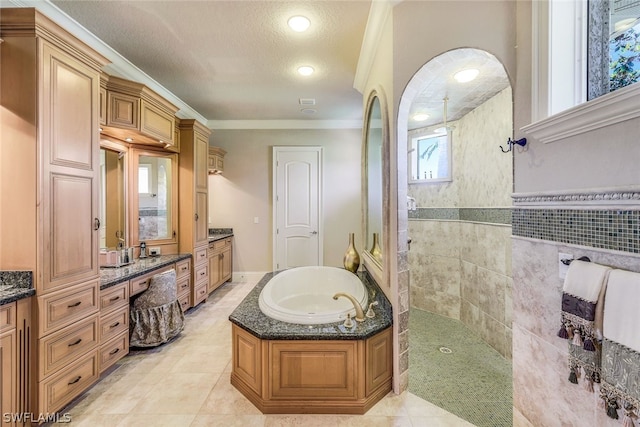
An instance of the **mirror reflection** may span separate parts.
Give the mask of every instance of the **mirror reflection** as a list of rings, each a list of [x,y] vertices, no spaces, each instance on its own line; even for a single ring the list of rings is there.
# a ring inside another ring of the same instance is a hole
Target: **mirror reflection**
[[[138,202],[138,237],[139,241],[168,239],[172,237],[172,208],[171,204],[172,196],[172,158],[148,155],[141,155],[138,160],[137,180]]]
[[[374,97],[371,102],[367,119],[366,150],[367,203],[366,228],[366,246],[367,250],[378,264],[382,265],[382,249],[380,245],[382,235],[383,213],[383,183],[382,172],[383,168],[382,149],[383,145],[382,130],[382,121],[380,103],[378,97]]]
[[[100,192],[99,199],[100,203],[99,210],[100,227],[99,232],[99,243],[101,248],[114,249],[126,246],[126,219],[125,174],[125,153],[103,148],[100,151],[100,167],[99,184]]]

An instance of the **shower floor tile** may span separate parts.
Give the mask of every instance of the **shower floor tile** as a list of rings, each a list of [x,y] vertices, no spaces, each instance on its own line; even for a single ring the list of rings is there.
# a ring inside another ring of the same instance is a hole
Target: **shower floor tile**
[[[414,394],[480,427],[499,427],[512,425],[512,364],[479,338],[459,321],[421,310],[411,308],[409,318],[409,391]]]

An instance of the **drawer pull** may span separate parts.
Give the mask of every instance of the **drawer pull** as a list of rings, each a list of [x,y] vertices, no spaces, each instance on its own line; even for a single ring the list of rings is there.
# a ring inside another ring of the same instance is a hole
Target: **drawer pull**
[[[120,325],[120,322],[119,321],[115,323],[111,325],[110,324],[110,329],[112,329]]]
[[[112,302],[116,301],[120,299],[120,296],[116,296],[109,299],[111,300],[108,301]]]
[[[113,355],[117,354],[120,350],[120,348],[117,348],[115,349],[110,352],[109,351],[109,355]]]
[[[204,271],[200,273],[200,276],[202,276],[206,275],[206,271],[205,273]]]
[[[68,344],[68,347],[70,347],[80,344],[82,341],[81,337],[80,339],[79,337],[75,342]]]
[[[77,376],[74,380],[68,383],[68,385],[72,385],[75,384],[81,380],[82,376]]]
[[[68,304],[68,308],[73,308],[78,306],[81,305],[82,301],[79,301],[73,304],[69,305]]]
[[[183,266],[181,269],[181,271],[185,271],[189,268],[187,266]]]

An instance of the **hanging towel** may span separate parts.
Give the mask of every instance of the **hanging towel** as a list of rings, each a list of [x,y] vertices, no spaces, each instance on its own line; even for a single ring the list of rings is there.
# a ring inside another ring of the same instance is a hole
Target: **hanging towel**
[[[633,420],[637,418],[640,402],[640,273],[621,270],[612,270],[608,280],[604,311],[602,354],[602,380],[600,393],[604,401],[609,417],[618,419],[617,409],[624,409],[624,415],[623,426],[628,427],[635,425]]]
[[[558,336],[569,340],[569,381],[576,384],[581,373],[580,369],[584,370],[584,380],[585,386],[589,391],[593,391],[593,382],[600,383],[602,320],[602,315],[607,279],[612,268],[606,266],[574,259],[569,266],[563,287],[561,322],[561,327]]]

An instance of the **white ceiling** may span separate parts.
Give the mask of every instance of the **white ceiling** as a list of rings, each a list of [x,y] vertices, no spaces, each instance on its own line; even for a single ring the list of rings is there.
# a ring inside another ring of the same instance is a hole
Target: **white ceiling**
[[[353,86],[371,4],[370,0],[263,1],[233,0],[98,1],[92,0],[74,1],[50,0],[52,4],[68,15],[205,118],[218,124],[245,121],[285,121],[297,120],[362,122],[362,95]],[[409,130],[442,122],[443,98],[448,97],[448,120],[454,121],[509,85],[506,75],[500,63],[493,56],[471,49],[460,49],[436,57],[417,72],[425,82],[424,91],[416,98],[412,111],[425,111],[431,116],[427,122],[409,123]],[[471,66],[481,69],[480,75],[475,81],[462,85],[453,81],[452,73]],[[305,33],[296,33],[287,26],[288,17],[299,14],[307,16],[311,21],[311,28]],[[299,65],[312,65],[316,71],[311,77],[301,77],[295,72]],[[299,105],[299,98],[315,98],[315,106]],[[302,112],[304,108],[316,109],[314,114]],[[117,76],[117,71],[106,69]]]

